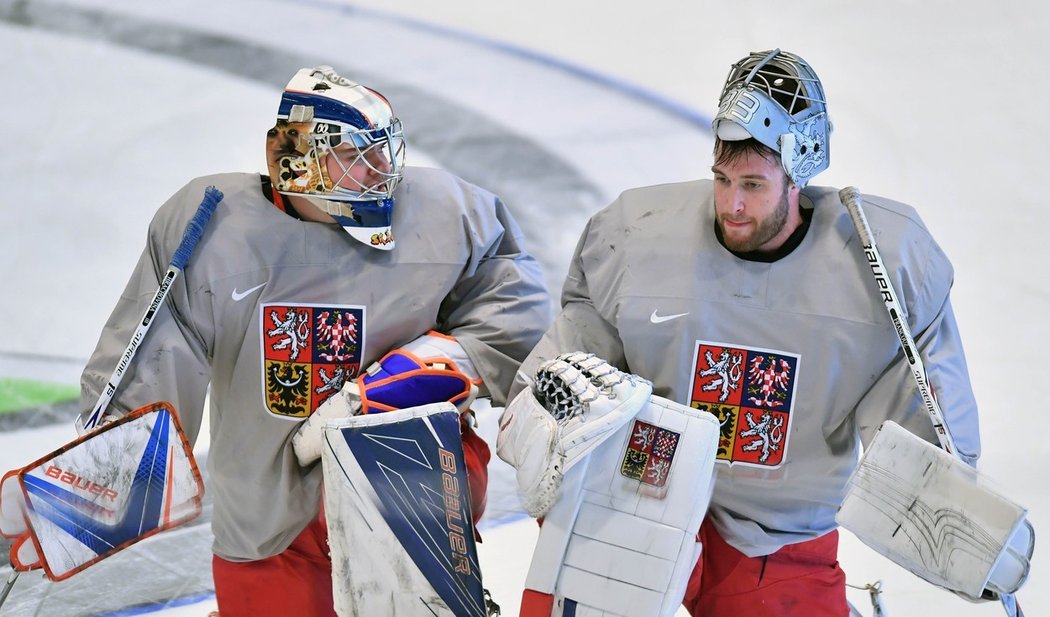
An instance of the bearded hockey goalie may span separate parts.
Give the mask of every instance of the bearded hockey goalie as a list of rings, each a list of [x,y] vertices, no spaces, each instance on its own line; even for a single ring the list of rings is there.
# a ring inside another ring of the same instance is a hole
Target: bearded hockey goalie
[[[719,426],[715,417],[652,394],[651,383],[621,371],[589,353],[565,353],[539,367],[533,387],[520,393],[508,406],[502,419],[497,447],[498,455],[516,468],[518,485],[530,515],[543,519],[521,604],[520,617],[665,617],[676,613],[701,549],[696,537],[711,496]]]

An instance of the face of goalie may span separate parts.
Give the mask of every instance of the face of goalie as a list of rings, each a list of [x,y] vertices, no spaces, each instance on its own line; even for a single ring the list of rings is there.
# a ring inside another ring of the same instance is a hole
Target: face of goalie
[[[330,190],[334,186],[357,192],[365,192],[369,190],[384,191],[392,176],[393,165],[384,142],[377,142],[359,149],[347,141],[333,148],[311,148],[307,137],[311,125],[307,123],[289,123],[280,121],[267,135],[267,158],[272,177],[278,190],[296,190],[296,184],[301,182],[304,187],[315,187],[314,190]],[[336,223],[334,218],[314,205],[308,200],[293,194],[285,194],[288,201],[304,220],[326,223]],[[310,165],[309,161],[319,159],[320,165]],[[311,172],[323,168],[322,174]]]
[[[770,252],[779,249],[801,223],[799,208],[799,188],[788,180],[775,154],[764,155],[755,151],[743,150],[728,156],[719,156],[723,151],[720,147],[716,152],[716,162],[712,169],[714,176],[714,202],[716,219],[728,249],[738,252]]]
[[[360,149],[349,143],[343,143],[328,152],[325,162],[328,174],[334,184],[354,191],[385,190],[387,180],[393,168],[384,142],[378,142]]]

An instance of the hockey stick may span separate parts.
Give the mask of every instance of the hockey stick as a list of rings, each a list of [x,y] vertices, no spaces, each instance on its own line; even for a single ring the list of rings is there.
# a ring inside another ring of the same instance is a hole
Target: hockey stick
[[[887,271],[862,207],[862,197],[857,187],[846,187],[839,192],[840,200],[847,210],[857,231],[863,249],[877,286],[912,372],[913,378],[938,437],[942,449],[954,456],[959,457],[953,439],[946,425],[943,414],[930,388],[925,367],[906,320],[895,290],[888,276]],[[1001,594],[1000,598],[1006,613],[1012,617],[1023,617],[1023,613],[1013,594]]]
[[[196,212],[187,225],[179,245],[173,255],[166,273],[115,369],[89,417],[84,421],[83,428],[85,432],[95,428],[112,398],[140,344],[147,332],[157,311],[166,298],[171,286],[181,271],[185,269],[191,255],[201,237],[206,226],[223,196],[222,192],[213,186],[208,186],[205,191],[205,195]],[[21,571],[12,566],[12,571],[0,592],[0,608],[4,604]]]
[[[846,187],[839,192],[840,200],[847,209],[860,238],[861,244],[882,298],[910,367],[915,382],[927,412],[932,422],[942,448],[950,454],[957,455],[953,438],[948,430],[941,410],[929,386],[925,368],[906,320],[895,290],[887,274],[887,270],[878,249],[861,204],[863,200],[857,187]]]
[[[20,571],[13,568],[6,582],[4,587],[0,593],[0,607],[4,604],[19,575]]]
[[[175,251],[168,268],[150,304],[147,308],[121,358],[88,418],[84,422],[82,427],[85,432],[95,428],[109,404],[141,342],[149,329],[158,310],[165,300],[172,284],[187,264],[192,253],[200,239],[207,224],[223,196],[222,192],[213,186],[208,186],[205,191],[205,196],[194,215],[187,225],[180,243]]]

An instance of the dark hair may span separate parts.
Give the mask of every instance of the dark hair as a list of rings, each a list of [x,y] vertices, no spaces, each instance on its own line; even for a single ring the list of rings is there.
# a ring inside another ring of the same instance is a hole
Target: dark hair
[[[723,140],[716,137],[714,149],[714,161],[716,165],[726,165],[731,164],[751,154],[757,155],[779,166],[781,161],[779,153],[753,138],[729,141]]]

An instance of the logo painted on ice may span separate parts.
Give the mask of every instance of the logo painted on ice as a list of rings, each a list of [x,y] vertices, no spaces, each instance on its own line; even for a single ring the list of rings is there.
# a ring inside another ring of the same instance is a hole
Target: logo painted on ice
[[[623,476],[657,488],[662,488],[666,484],[680,437],[679,433],[639,420],[635,420],[622,462],[620,471]]]
[[[712,413],[722,425],[717,455],[717,461],[768,468],[780,466],[786,453],[800,357],[792,353],[697,341],[691,390],[691,406]]]
[[[264,304],[260,306],[263,381],[266,408],[274,415],[291,418],[306,418],[330,396],[340,390],[346,381],[357,376],[363,355],[365,310],[363,306],[283,304]]]

